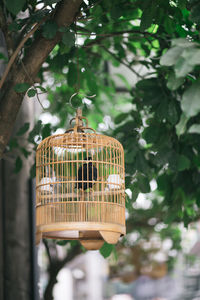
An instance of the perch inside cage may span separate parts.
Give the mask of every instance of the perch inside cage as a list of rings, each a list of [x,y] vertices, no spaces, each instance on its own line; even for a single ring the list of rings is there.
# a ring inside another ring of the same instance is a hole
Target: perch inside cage
[[[120,236],[125,234],[125,199],[124,176],[124,153],[122,145],[115,139],[104,135],[98,134],[92,129],[88,127],[87,120],[83,117],[80,109],[78,109],[76,116],[71,122],[75,120],[75,126],[67,130],[65,134],[54,135],[43,140],[39,145],[36,152],[36,216],[37,234],[36,241],[39,242],[42,237],[46,238],[75,240],[80,240],[81,244],[88,249],[98,249],[103,245],[104,241],[113,244],[117,242]]]

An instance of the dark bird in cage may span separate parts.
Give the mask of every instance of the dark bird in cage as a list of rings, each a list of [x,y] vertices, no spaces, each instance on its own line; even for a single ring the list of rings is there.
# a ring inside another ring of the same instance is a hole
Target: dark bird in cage
[[[83,164],[83,165],[79,167],[78,172],[77,180],[78,185],[78,189],[83,189],[84,191],[93,187],[93,185],[97,179],[97,169],[93,164],[91,161],[92,159],[93,158],[89,157],[85,159],[87,162]],[[77,185],[76,186],[77,188]]]

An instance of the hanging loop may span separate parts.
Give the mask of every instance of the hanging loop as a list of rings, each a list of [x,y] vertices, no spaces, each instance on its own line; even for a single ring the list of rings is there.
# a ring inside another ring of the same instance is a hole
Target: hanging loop
[[[97,94],[90,95],[92,96],[86,95],[80,92],[75,92],[77,93],[72,94],[69,100],[69,103],[71,107],[75,109],[75,108],[72,103],[72,99],[76,96],[79,95],[84,98],[88,98],[91,99],[97,96],[95,95]]]

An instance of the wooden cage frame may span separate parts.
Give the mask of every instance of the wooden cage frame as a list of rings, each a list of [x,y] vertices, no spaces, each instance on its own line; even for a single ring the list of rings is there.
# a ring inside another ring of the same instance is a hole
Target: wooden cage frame
[[[88,249],[98,249],[103,245],[104,241],[113,244],[117,242],[120,236],[125,234],[125,187],[124,164],[124,153],[122,145],[114,138],[96,133],[93,129],[88,127],[87,119],[82,116],[82,111],[78,108],[76,118],[71,119],[76,121],[74,128],[70,128],[66,133],[48,137],[39,144],[36,151],[36,225],[37,229],[36,236],[36,243],[38,243],[42,237],[46,238],[61,239],[78,239],[84,247]],[[83,120],[87,120],[84,128]]]

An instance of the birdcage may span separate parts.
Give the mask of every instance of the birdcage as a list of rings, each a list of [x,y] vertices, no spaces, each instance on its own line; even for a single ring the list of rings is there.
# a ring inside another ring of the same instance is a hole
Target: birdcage
[[[122,145],[115,139],[104,135],[98,134],[93,129],[88,127],[87,119],[82,116],[82,111],[78,109],[75,118],[71,120],[71,125],[74,120],[76,125],[63,134],[55,135],[46,138],[39,144],[36,153],[36,224],[37,228],[36,239],[37,244],[42,237],[54,239],[80,240],[81,244],[88,249],[99,249],[105,241],[112,244],[116,244],[120,236],[125,234],[125,193],[124,170],[124,153]]]

